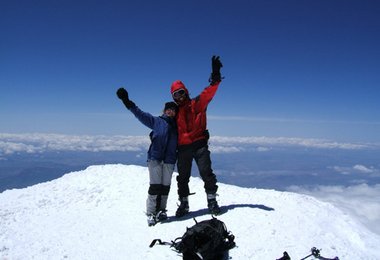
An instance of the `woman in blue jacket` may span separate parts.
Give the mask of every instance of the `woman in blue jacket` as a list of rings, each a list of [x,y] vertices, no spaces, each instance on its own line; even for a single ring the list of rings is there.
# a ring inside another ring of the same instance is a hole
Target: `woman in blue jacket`
[[[117,90],[117,96],[122,100],[124,104],[135,116],[140,122],[152,130],[150,134],[151,144],[148,151],[148,166],[150,178],[150,184],[148,192],[148,196],[146,206],[146,213],[148,217],[148,225],[150,226],[154,225],[159,221],[165,220],[167,218],[166,211],[167,202],[172,176],[177,158],[177,141],[178,137],[175,117],[178,109],[176,103],[172,102],[166,102],[162,116],[153,116],[149,113],[140,110],[129,98],[128,92],[123,87]]]

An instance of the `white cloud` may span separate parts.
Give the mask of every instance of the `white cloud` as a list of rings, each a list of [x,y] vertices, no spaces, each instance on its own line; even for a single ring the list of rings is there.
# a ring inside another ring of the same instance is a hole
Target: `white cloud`
[[[256,150],[260,152],[266,152],[271,150],[271,148],[267,147],[258,147]]]
[[[33,145],[22,143],[14,142],[10,142],[0,141],[0,151],[4,154],[10,154],[20,152],[32,153],[39,152],[40,149],[37,147]]]
[[[90,152],[109,151],[146,151],[149,145],[150,141],[148,136],[124,136],[118,135],[114,136],[94,135],[72,135],[50,134],[0,134],[0,154],[4,155],[22,152],[31,153],[36,153],[50,151],[86,151]],[[265,152],[277,147],[296,147],[318,149],[364,149],[371,148],[366,144],[340,143],[332,141],[320,139],[289,138],[281,137],[233,137],[213,136],[210,140],[210,149],[216,153],[230,153],[250,151]],[[364,169],[358,165],[356,170],[367,171],[371,168]]]
[[[340,143],[333,141],[321,139],[292,138],[280,137],[229,137],[215,136],[210,139],[214,145],[222,144],[225,145],[231,145],[250,146],[254,145],[263,147],[282,146],[292,146],[309,148],[332,149],[364,149],[370,147],[366,144]]]
[[[344,212],[356,217],[361,222],[372,230],[379,234],[380,232],[380,184],[372,185],[372,186],[365,184],[356,185],[347,187],[341,186],[317,186],[311,189],[295,186],[288,187],[288,190],[313,196],[317,198],[333,204]]]
[[[211,152],[216,153],[232,153],[241,152],[245,150],[243,149],[235,146],[231,146],[215,145],[211,145],[210,148]]]
[[[346,174],[350,174],[350,172],[351,168],[349,167],[334,166],[330,168],[332,168],[332,169],[341,174],[348,175]]]
[[[374,166],[369,166],[369,167],[359,164],[349,167],[345,166],[335,166],[331,167],[332,169],[341,174],[347,175],[350,174],[364,174],[362,173],[368,174],[372,174],[377,175],[375,174],[380,174],[380,170],[373,167]]]
[[[360,165],[356,165],[352,168],[360,172],[366,173],[370,173],[374,172],[374,171],[373,167],[369,168],[365,167],[367,166]]]
[[[0,134],[0,154],[11,154],[21,152],[34,153],[52,151],[85,151],[89,152],[112,151],[145,151],[148,147],[150,142],[148,136],[106,136],[70,135],[48,134]]]

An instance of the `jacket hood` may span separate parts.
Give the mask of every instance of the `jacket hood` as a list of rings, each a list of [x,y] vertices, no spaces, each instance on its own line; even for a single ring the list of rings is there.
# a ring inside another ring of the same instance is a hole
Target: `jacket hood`
[[[189,95],[189,93],[187,89],[183,83],[182,81],[178,80],[177,80],[173,82],[171,86],[171,94],[172,94],[176,91],[182,89],[184,89],[187,95]]]

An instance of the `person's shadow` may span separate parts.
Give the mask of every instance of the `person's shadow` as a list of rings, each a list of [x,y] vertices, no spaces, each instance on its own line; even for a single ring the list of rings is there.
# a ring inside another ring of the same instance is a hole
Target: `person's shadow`
[[[274,211],[275,209],[264,205],[256,204],[231,204],[233,205],[221,206],[220,208],[221,212],[219,215],[225,214],[226,213],[230,210],[237,208],[243,208],[245,207],[250,208],[259,209],[267,211]],[[165,223],[171,222],[182,221],[190,219],[193,219],[204,215],[208,215],[209,213],[208,208],[203,208],[205,209],[200,209],[196,211],[190,211],[189,213],[182,217],[176,218],[178,217],[173,216],[169,216]]]

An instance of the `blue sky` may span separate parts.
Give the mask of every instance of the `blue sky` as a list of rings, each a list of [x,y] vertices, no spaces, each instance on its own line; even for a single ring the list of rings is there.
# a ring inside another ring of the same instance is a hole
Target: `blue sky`
[[[0,41],[0,133],[59,133],[66,134],[145,135],[149,131],[137,122],[114,95],[118,87],[123,86],[129,90],[131,98],[144,110],[159,115],[164,102],[171,99],[169,91],[171,82],[181,78],[194,97],[206,86],[210,71],[211,55],[219,54],[223,63],[222,73],[225,77],[216,96],[208,108],[209,126],[212,134],[226,136],[252,136],[322,138],[344,141],[380,142],[380,50],[379,17],[380,5],[378,1],[186,1],[6,1],[0,1],[0,29],[2,33]]]

